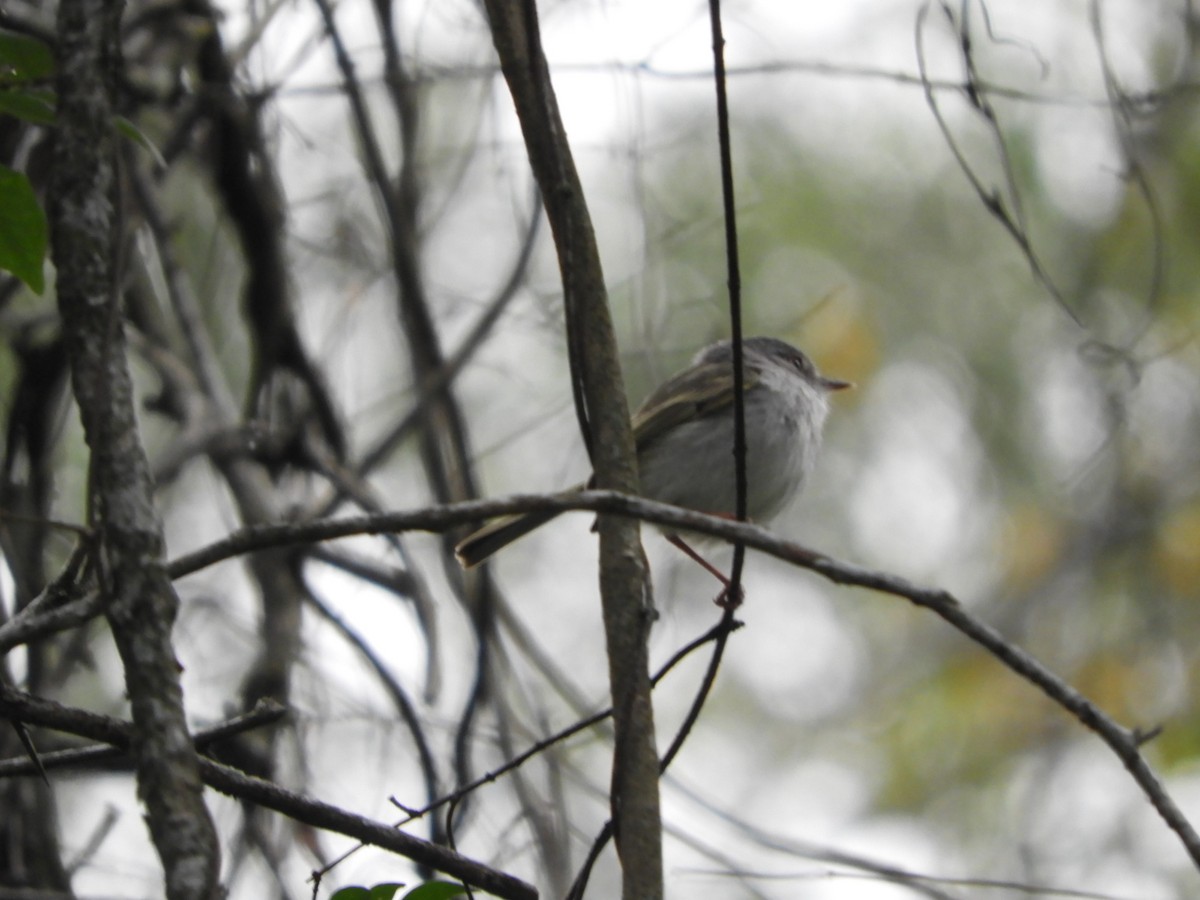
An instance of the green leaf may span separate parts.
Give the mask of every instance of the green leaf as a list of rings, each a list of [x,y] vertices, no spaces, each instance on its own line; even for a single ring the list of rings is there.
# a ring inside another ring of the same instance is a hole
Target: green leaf
[[[52,51],[47,44],[30,36],[13,32],[0,30],[0,83],[18,83],[49,78],[54,73],[54,59]]]
[[[39,295],[44,291],[44,263],[48,231],[45,215],[27,178],[22,174],[0,166],[0,269],[6,269],[19,278],[32,290]]]
[[[392,900],[396,892],[405,885],[401,883],[382,883],[374,886],[370,890],[370,896],[371,900]]]
[[[0,114],[5,114],[40,125],[49,125],[53,123],[55,112],[55,96],[52,90],[19,89],[15,90],[0,88]]]
[[[439,881],[435,881],[423,884],[406,894],[402,900],[444,900],[467,894],[462,884]]]
[[[405,886],[401,883],[382,883],[369,888],[358,886],[344,887],[333,894],[330,900],[392,900],[397,890]]]

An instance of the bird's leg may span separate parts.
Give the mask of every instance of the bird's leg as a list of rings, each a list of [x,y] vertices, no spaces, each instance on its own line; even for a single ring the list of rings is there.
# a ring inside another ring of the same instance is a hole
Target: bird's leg
[[[723,590],[714,601],[718,606],[728,609],[734,609],[742,604],[744,597],[744,591],[739,584],[736,598],[731,595],[732,584],[727,577],[676,534],[667,534],[666,539],[711,574],[723,585]]]

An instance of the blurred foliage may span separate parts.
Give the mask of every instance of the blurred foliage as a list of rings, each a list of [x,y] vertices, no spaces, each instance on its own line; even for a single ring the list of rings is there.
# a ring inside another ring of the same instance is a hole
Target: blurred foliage
[[[748,330],[781,334],[805,345],[826,369],[859,382],[859,398],[838,398],[824,473],[835,484],[811,489],[823,503],[797,517],[818,519],[821,546],[843,556],[848,545],[838,538],[873,460],[897,455],[892,493],[908,502],[922,496],[902,487],[919,469],[914,456],[936,450],[899,435],[909,414],[900,408],[891,422],[860,420],[880,411],[871,401],[913,365],[960,403],[941,409],[960,442],[945,451],[965,463],[952,484],[960,525],[939,556],[905,573],[948,587],[1048,663],[1119,721],[1144,730],[1164,728],[1147,750],[1158,763],[1184,776],[1196,769],[1200,606],[1200,353],[1196,221],[1200,146],[1190,64],[1170,37],[1174,69],[1159,101],[1128,124],[1117,115],[1109,123],[1113,140],[1134,156],[1121,169],[1090,172],[1096,194],[1114,193],[1118,201],[1086,220],[1057,207],[1044,157],[1046,141],[1070,138],[1047,127],[1068,96],[1044,106],[1005,101],[1001,125],[1036,252],[1070,310],[1069,314],[1033,276],[1023,253],[983,208],[943,149],[929,143],[929,132],[883,114],[873,127],[844,121],[847,142],[873,141],[871,165],[838,163],[838,147],[787,136],[786,76],[746,76],[739,92],[774,91],[779,108],[739,123],[739,223]],[[935,806],[944,827],[957,813],[937,799],[960,784],[992,793],[991,815],[999,815],[1022,760],[1053,758],[1093,740],[996,662],[951,636],[916,635],[934,621],[896,633],[893,620],[846,602],[845,621],[879,646],[857,695],[828,728],[862,728],[880,752],[874,797],[881,809],[912,812]],[[662,334],[694,344],[721,332],[723,268],[711,160],[671,145],[650,162],[647,180],[670,207],[648,209],[651,266],[688,274],[670,284],[707,285],[715,298],[664,300]],[[890,515],[909,529],[881,532],[897,549],[854,542],[856,560],[893,571],[908,542],[920,542],[933,514],[917,506]],[[884,402],[922,407],[922,396]],[[1109,813],[1140,800],[1130,791]],[[948,501],[944,495],[926,495],[931,510]]]

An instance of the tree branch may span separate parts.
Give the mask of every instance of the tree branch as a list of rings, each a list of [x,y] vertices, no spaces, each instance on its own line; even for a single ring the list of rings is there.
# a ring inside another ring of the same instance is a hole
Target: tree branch
[[[231,796],[273,810],[310,826],[342,834],[391,851],[503,898],[514,900],[535,900],[538,892],[531,885],[455,852],[404,833],[393,827],[285,789],[267,780],[251,776],[207,758],[201,758],[199,767],[205,784]],[[128,750],[136,744],[137,728],[134,724],[33,697],[0,684],[0,714],[43,727],[64,731]]]
[[[534,0],[517,3],[487,0],[486,5],[503,75],[512,94],[530,162],[543,197],[556,248],[563,285],[568,347],[577,411],[598,486],[628,492],[638,489],[635,450],[599,255],[581,185],[561,119],[541,42]],[[600,517],[600,585],[614,713],[615,742],[611,799],[622,866],[623,897],[652,899],[662,896],[661,822],[658,789],[658,764],[648,663],[648,639],[654,615],[648,569],[635,522]]]
[[[630,516],[673,530],[695,531],[745,546],[817,573],[837,584],[855,586],[903,598],[938,615],[962,634],[991,652],[1001,663],[1032,684],[1102,739],[1117,755],[1168,826],[1174,831],[1195,863],[1200,867],[1200,836],[1170,796],[1140,750],[1148,735],[1119,725],[1083,695],[1032,656],[966,610],[953,595],[945,590],[920,586],[898,576],[871,570],[815,552],[752,524],[737,522],[610,491],[578,491],[549,495],[531,495],[374,516],[254,529],[242,532],[172,562],[168,569],[176,578],[238,554],[283,541],[302,542],[394,530],[442,531],[472,521],[520,512],[586,510]],[[5,630],[0,626],[0,650]]]
[[[753,549],[793,565],[810,570],[837,584],[860,587],[901,598],[933,612],[1035,687],[1101,738],[1117,755],[1196,864],[1200,867],[1200,836],[1164,788],[1158,776],[1141,754],[1141,747],[1153,733],[1123,727],[1039,661],[972,614],[948,591],[918,585],[900,577],[844,562],[809,549],[752,524],[738,522],[611,491],[588,490],[548,495],[523,495],[401,512],[244,529],[167,564],[168,574],[177,579],[238,555],[281,545],[305,544],[359,535],[411,530],[443,532],[470,522],[513,513],[587,511],[633,517],[672,530],[694,531]],[[57,632],[60,623],[53,612],[31,621],[24,611],[0,627],[0,653],[27,640]],[[84,597],[75,603],[87,604],[91,598]]]
[[[120,312],[117,303],[114,240],[120,231],[112,200],[115,181],[115,134],[111,99],[119,65],[119,28],[122,5],[118,0],[62,0],[58,15],[58,99],[54,156],[48,197],[59,306],[72,373],[72,382],[90,452],[90,511],[99,541],[98,562],[107,618],[122,661],[133,718],[129,741],[136,766],[139,795],[145,805],[149,829],[165,871],[166,895],[173,900],[208,900],[219,895],[219,850],[215,829],[203,801],[196,754],[189,738],[171,632],[179,601],[162,564],[164,542],[153,499],[153,486],[135,415]]]

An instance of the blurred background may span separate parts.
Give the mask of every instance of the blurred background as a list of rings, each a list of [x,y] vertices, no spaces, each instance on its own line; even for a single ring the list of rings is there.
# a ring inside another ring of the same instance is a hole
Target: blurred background
[[[857,390],[836,396],[824,456],[803,497],[772,528],[830,556],[944,589],[1127,726],[1164,731],[1144,749],[1186,814],[1200,816],[1200,389],[1199,304],[1200,152],[1194,7],[1183,0],[741,2],[724,8],[746,332],[786,338]],[[187,284],[228,391],[256,427],[316,423],[329,454],[259,454],[271,516],[415,508],[456,497],[560,490],[587,476],[567,374],[558,268],[482,10],[465,0],[327,6],[358,83],[356,114],[317,2],[129,3],[126,19],[131,118],[165,153],[165,169],[140,150],[130,155],[129,245],[144,302],[133,323],[166,349],[200,338],[167,297],[175,274]],[[1197,872],[1117,759],[1075,720],[940,620],[895,598],[848,589],[751,554],[739,619],[712,696],[663,786],[670,897],[841,898],[1079,896],[1151,900],[1196,896]],[[272,776],[321,798],[385,820],[479,774],[608,702],[591,517],[565,516],[495,558],[482,607],[436,535],[344,541],[292,565],[303,583],[286,654],[277,657],[269,578],[237,561],[180,580],[183,609],[176,631],[190,712],[201,725],[268,693],[295,708],[294,724],[264,749]],[[697,2],[539,3],[543,38],[604,259],[631,405],[729,327],[707,6]],[[473,796],[454,822],[457,847],[561,894],[607,815],[610,737],[601,727],[576,737]],[[53,781],[64,857],[83,856],[72,883],[79,896],[155,896],[159,876],[126,773],[76,772]],[[40,473],[50,480],[42,512],[83,522],[86,475],[75,411],[47,387],[49,445],[38,463],[13,450],[24,348],[54,341],[51,301],[12,289],[1,314],[7,349],[0,370],[9,435],[7,504]],[[226,461],[158,405],[143,414],[173,558],[256,520]],[[249,177],[276,185],[286,301],[308,368],[254,332],[256,237],[223,179],[233,147],[207,113],[215,39],[225,58],[230,114],[255,123]],[[214,796],[227,847],[231,897],[309,897],[308,873],[351,845],[338,837],[306,835]],[[124,696],[110,641],[99,631],[8,659],[13,675],[64,701],[119,714]],[[647,529],[660,617],[652,642],[655,666],[718,620],[713,581]],[[672,672],[655,691],[663,747],[698,689],[703,651]],[[321,887],[417,878],[404,862],[369,848],[334,868]],[[147,354],[133,363],[148,400],[164,393],[161,364]],[[36,173],[39,136],[24,126],[10,162]],[[448,401],[431,402],[428,375],[458,355]],[[599,863],[589,897],[616,896],[612,850]],[[457,409],[459,459],[429,409]],[[57,533],[42,536],[45,566],[60,566],[71,544]],[[49,28],[48,11],[13,0],[10,18]],[[390,187],[372,186],[367,121]],[[440,351],[412,321],[417,285]],[[15,538],[8,539],[9,596],[19,597]],[[397,265],[400,222],[410,226],[410,266]],[[445,489],[430,470],[441,451]]]

